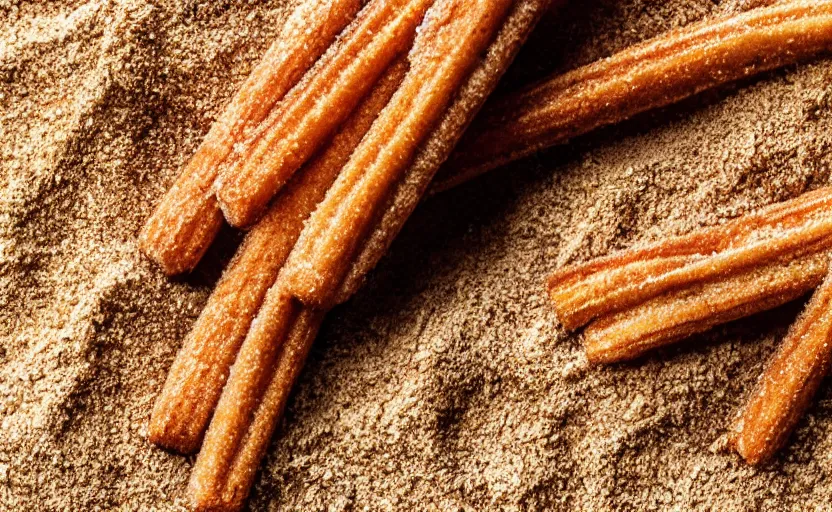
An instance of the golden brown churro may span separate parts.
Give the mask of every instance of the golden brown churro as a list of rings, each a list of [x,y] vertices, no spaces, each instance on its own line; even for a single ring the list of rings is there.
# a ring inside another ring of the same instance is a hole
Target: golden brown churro
[[[284,42],[283,61],[270,52],[264,60],[290,71],[281,82],[260,65],[201,147],[143,231],[142,246],[171,273],[191,269],[220,226],[219,205],[232,225],[253,224],[278,190],[289,184],[244,242],[177,357],[150,421],[151,441],[186,453],[195,452],[212,412],[213,417],[189,485],[189,498],[197,510],[239,510],[247,498],[259,465],[327,308],[348,298],[385,251],[419,201],[433,177],[547,5],[549,0],[373,0],[319,61],[319,56],[358,9],[357,2],[339,2],[336,19],[315,19],[314,3],[303,8],[324,35],[305,30],[310,48]],[[832,189],[827,187],[712,228],[562,270],[550,279],[550,294],[563,325],[571,329],[590,323],[583,334],[588,358],[592,363],[624,360],[727,321],[780,305],[816,287],[828,270],[827,252],[832,246]],[[648,109],[671,103],[708,87],[800,59],[832,44],[832,0],[824,2],[799,1],[686,28],[544,83],[495,104],[465,141],[435,188],[447,188],[509,160]],[[829,284],[821,288],[785,342],[732,434],[732,445],[751,463],[767,458],[785,440],[831,364],[827,340],[832,327]],[[346,123],[319,157],[304,165],[346,118]],[[391,61],[412,43],[408,63]],[[210,189],[221,164],[223,169],[215,200]],[[283,32],[296,35],[304,25],[296,19]]]
[[[322,313],[297,302],[284,286],[285,269],[269,292],[242,346],[202,447],[189,487],[191,501],[199,509],[238,510],[250,488],[260,459],[275,428],[292,385],[301,369]],[[503,24],[511,33],[501,32],[486,52],[485,58],[470,75],[453,106],[447,110],[454,113],[455,119],[443,118],[442,124],[429,137],[437,145],[452,146],[478,106],[513,58],[517,48],[534,23],[543,12],[544,0],[521,0]],[[445,16],[449,2],[442,0],[443,4],[436,8]],[[476,52],[476,47],[469,47],[470,51]],[[467,2],[453,2],[461,6]],[[441,57],[441,48],[435,53]]]
[[[816,246],[816,250],[790,260],[789,256],[706,282],[692,283],[628,309],[601,318],[589,324],[584,333],[584,343],[588,360],[595,363],[610,363],[633,359],[652,349],[669,344],[718,325],[776,307],[799,297],[818,285],[827,271],[827,252],[832,246],[832,235]]]
[[[561,143],[601,126],[621,121],[641,112],[670,104],[714,86],[797,61],[827,49],[832,43],[832,1],[801,0],[757,9],[722,20],[709,20],[681,28],[603,60],[556,77],[492,103],[466,133],[450,160],[436,178],[431,188],[433,192],[445,190],[507,162],[530,154],[542,148]]]
[[[567,329],[574,329],[597,317],[642,303],[665,292],[682,289],[694,284],[730,276],[750,267],[761,266],[778,257],[795,254],[808,245],[820,243],[832,235],[832,216],[828,212],[832,203],[832,188],[826,187],[715,226],[665,240],[646,247],[627,250],[586,263],[566,267],[549,278],[549,293],[560,321]]]
[[[527,120],[554,119],[552,145],[591,129],[688,96],[704,88],[737,78],[737,72],[701,74],[702,82],[683,90],[692,73],[668,74],[666,80],[648,80],[643,73],[662,73],[649,64],[651,59],[661,58],[668,62],[688,57],[692,50],[701,58],[720,50],[719,45],[751,45],[755,38],[784,38],[799,31],[800,36],[788,40],[788,44],[774,45],[760,63],[753,52],[735,52],[730,55],[738,67],[744,57],[753,57],[742,69],[743,76],[793,62],[825,48],[829,39],[830,19],[822,14],[828,6],[826,1],[812,9],[800,11],[801,6],[785,5],[720,21],[710,21],[666,35],[602,61],[560,76],[530,90],[495,103],[472,128],[457,153],[434,181],[431,192],[447,189],[502,163],[486,153],[501,146],[473,141],[479,137],[498,137],[502,145],[523,146],[527,131],[511,128],[508,122],[519,122],[521,111]],[[225,162],[234,144],[239,142],[272,111],[270,129],[261,128],[246,147],[247,154],[279,157],[265,162],[265,166],[276,166],[285,171],[282,180],[298,167],[320,140],[302,139],[303,156],[294,150],[279,154],[280,141],[274,140],[279,130],[312,129],[321,135],[320,125],[290,126],[280,119],[300,119],[280,115],[272,107],[324,50],[324,40],[331,40],[358,10],[359,2],[341,1],[331,6],[322,6],[320,2],[304,2],[289,19],[281,35],[222,116],[214,125],[201,146],[149,220],[141,234],[141,248],[169,274],[185,273],[194,267],[216,234],[222,221],[216,200],[211,192],[218,166]],[[628,75],[640,73],[643,79],[635,95],[618,98],[625,107],[606,101],[609,88],[616,89]],[[734,26],[743,32],[738,36],[712,40],[712,48],[702,44],[705,40],[723,34]],[[475,152],[489,162],[466,165],[467,154]],[[240,157],[230,167],[253,166],[253,160]],[[572,115],[555,117],[553,112],[566,111],[572,105]],[[517,113],[517,121],[505,116],[504,112]],[[302,110],[294,109],[292,116],[302,115]],[[318,29],[305,29],[316,21]],[[666,95],[667,90],[677,91],[676,96]],[[743,21],[742,17],[753,18],[754,23]],[[765,25],[766,20],[781,24]]]
[[[221,164],[230,154],[235,143],[239,142],[266,117],[271,109],[315,62],[324,52],[337,35],[354,17],[361,5],[360,0],[312,0],[300,2],[285,23],[278,37],[237,93],[221,116],[213,125],[198,149],[146,223],[140,235],[140,245],[143,252],[160,265],[169,276],[193,270],[222,225],[222,216],[213,191],[213,185]]]
[[[559,318],[566,328],[575,329],[596,318],[583,333],[589,361],[607,363],[636,357],[648,350],[705,330],[722,323],[780,305],[801,295],[818,285],[826,271],[826,253],[832,246],[832,188],[825,187],[719,225],[659,242],[643,248],[628,250],[586,263],[571,266],[557,272],[550,278],[549,292]]]
[[[217,197],[227,221],[233,226],[248,226],[255,222],[274,195],[300,166],[326,141],[333,131],[349,114],[360,99],[373,85],[396,56],[410,47],[416,28],[432,0],[387,0],[370,2],[314,69],[289,93],[278,109],[273,112],[222,173],[217,185]]]
[[[324,151],[295,176],[264,217],[246,237],[185,341],[170,370],[164,387],[155,405],[149,428],[150,442],[184,453],[193,453],[197,450],[237,352],[265,296],[294,245],[306,219],[323,197],[354,149],[399,85],[407,69],[406,59],[401,58],[390,66],[371,92],[355,110]]]
[[[804,312],[791,328],[766,368],[748,402],[735,423],[729,436],[729,443],[749,464],[757,464],[767,461],[785,442],[802,415],[808,407],[822,380],[829,372],[832,361],[832,277],[827,275],[822,285],[815,291]]]
[[[259,308],[266,290],[273,282],[280,266],[281,250],[276,254],[270,240],[278,235],[280,211],[290,212],[292,208],[282,195],[277,203],[249,234],[186,341],[170,371],[166,385],[156,404],[150,427],[151,441],[187,454],[196,451],[227,374],[227,370],[250,324],[251,318]],[[496,39],[489,54],[461,93],[465,100],[458,99],[446,115],[439,130],[431,136],[433,146],[446,145],[446,155],[454,140],[449,134],[459,133],[465,125],[465,109],[470,110],[471,101],[482,102],[499,78],[500,72],[511,60],[537,18],[545,11],[547,0],[519,3],[510,15],[506,25]],[[373,100],[368,100],[357,110],[365,112],[352,130],[345,126],[343,132],[353,132],[354,136],[337,135],[331,144],[342,149],[337,160],[326,156],[318,158],[310,167],[324,165],[331,171],[343,163],[371,122],[393,91],[392,78],[385,78],[390,87],[379,84]],[[432,147],[422,151],[408,174],[432,165],[435,169],[439,150]],[[359,287],[360,279],[376,262],[365,257],[362,261],[366,264],[361,276],[351,272],[354,279],[348,280],[352,292]],[[287,196],[291,197],[298,181],[320,171],[305,170],[289,184]],[[389,229],[389,210],[385,212],[385,229],[375,231],[392,238],[398,230]],[[405,200],[397,199],[398,211],[406,211],[402,204],[415,195],[396,193]],[[373,253],[376,259],[382,255],[387,246],[377,246],[372,251],[365,249],[363,254]],[[397,74],[400,78],[404,65],[400,63]],[[417,197],[411,202],[414,207],[417,202]],[[334,152],[331,146],[326,153]],[[430,180],[421,178],[425,184]]]
[[[386,202],[381,214],[360,248],[338,293],[336,302],[341,303],[350,298],[362,285],[366,276],[383,256],[425,193],[440,165],[445,161],[471,120],[494,88],[507,66],[513,59],[537,22],[550,6],[562,4],[564,0],[525,0],[521,2],[515,2],[504,23],[483,59],[461,88],[457,96],[424,144]]]
[[[192,506],[197,510],[240,510],[247,497],[262,458],[283,411],[287,398],[298,375],[324,314],[301,306],[284,292],[279,281],[270,289],[265,302],[241,348],[227,385],[223,392],[192,473],[188,491]]]
[[[311,217],[287,263],[286,278],[288,291],[308,305],[327,307],[335,302],[339,288],[352,264],[355,253],[397,182],[401,180],[420,145],[426,138],[499,28],[511,4],[511,0],[438,0],[428,12],[410,54],[411,68],[400,87],[357,149],[325,198]]]
[[[821,285],[801,316],[789,332],[732,428],[727,444],[753,465],[769,459],[783,444],[801,416],[832,364],[832,284],[829,265],[829,252],[832,247],[832,189],[828,186],[711,228],[561,270],[552,279],[550,293],[558,311],[569,328],[575,328],[595,318],[582,333],[588,361],[595,363],[611,363],[635,358],[648,351],[733,320],[779,306]]]

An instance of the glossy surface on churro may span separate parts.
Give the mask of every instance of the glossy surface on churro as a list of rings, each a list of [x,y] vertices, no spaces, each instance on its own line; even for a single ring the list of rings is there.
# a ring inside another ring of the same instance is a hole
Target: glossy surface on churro
[[[804,59],[828,48],[832,41],[832,2],[804,0],[755,9],[743,14],[715,22],[700,23],[671,32],[598,62],[549,79],[512,95],[492,102],[475,125],[468,131],[454,154],[433,185],[434,190],[445,190],[501,165],[552,145],[559,144],[601,126],[621,121],[641,112],[670,104],[720,84]]]
[[[406,62],[401,58],[390,66],[378,83],[328,144],[327,148],[300,171],[285,188],[264,217],[248,234],[215,289],[169,371],[165,386],[155,405],[149,428],[150,442],[184,453],[192,453],[197,450],[232,364],[254,317],[258,312],[268,289],[274,284],[278,274],[301,232],[305,221],[323,197],[350,155],[399,84],[407,68]]]
[[[298,168],[320,148],[382,74],[398,54],[409,49],[416,29],[432,0],[394,0],[369,3],[301,82],[289,92],[281,104],[258,129],[234,154],[223,170],[216,185],[216,193],[226,219],[234,226],[249,227],[258,219],[272,198]]]
[[[308,306],[328,307],[335,303],[339,288],[353,263],[360,243],[367,236],[373,220],[382,209],[386,198],[403,175],[416,152],[444,111],[501,25],[511,2],[503,0],[472,2],[461,0],[439,0],[428,12],[408,57],[412,65],[401,85],[348,162],[324,200],[312,215],[287,264],[286,276],[287,290]]]
[[[139,239],[143,252],[160,265],[168,275],[172,275],[190,271],[195,267],[215,237],[222,224],[222,217],[213,189],[221,167],[237,145],[266,118],[271,110],[319,58],[341,30],[356,14],[361,4],[359,0],[313,1],[300,2],[297,8],[288,18],[280,34],[220,117],[212,126],[202,143],[144,226]]]

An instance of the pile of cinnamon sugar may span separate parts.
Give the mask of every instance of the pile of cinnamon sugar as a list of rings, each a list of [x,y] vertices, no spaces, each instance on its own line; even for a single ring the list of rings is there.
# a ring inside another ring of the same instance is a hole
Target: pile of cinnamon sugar
[[[832,161],[832,59],[822,58],[709,92],[516,163],[422,205],[361,293],[328,317],[292,399],[253,494],[252,510],[656,510],[824,509],[832,489],[832,393],[827,383],[786,447],[771,465],[755,470],[715,448],[771,352],[801,307],[798,303],[728,325],[632,363],[595,368],[586,365],[579,339],[560,330],[544,294],[544,277],[559,266],[714,223],[828,183]],[[174,356],[239,238],[228,229],[191,277],[172,281],[137,253],[136,235],[144,219],[277,32],[286,2],[140,0],[25,2],[0,0],[0,510],[180,510],[192,460],[160,451],[145,440],[149,412]],[[677,26],[750,7],[753,2],[700,0],[595,0],[573,3],[544,21],[502,86],[506,90],[550,72],[576,67]]]

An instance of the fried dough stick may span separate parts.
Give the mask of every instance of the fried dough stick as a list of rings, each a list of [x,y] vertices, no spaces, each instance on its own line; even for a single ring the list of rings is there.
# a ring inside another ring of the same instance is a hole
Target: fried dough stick
[[[595,363],[611,363],[634,359],[653,349],[670,344],[695,334],[707,331],[715,326],[776,307],[798,298],[820,284],[827,271],[827,252],[832,246],[832,236],[796,258],[789,256],[706,282],[692,283],[628,309],[602,317],[588,325],[582,336],[588,361]]]
[[[736,421],[729,436],[729,443],[749,464],[759,464],[768,460],[783,445],[814,397],[821,382],[828,373],[832,364],[832,277],[827,274],[822,284],[814,293],[802,314],[791,328],[767,366],[749,400]]]
[[[254,322],[235,362],[228,383],[224,389],[193,470],[188,489],[189,499],[195,510],[209,510],[236,511],[242,508],[256,476],[258,467],[280,418],[293,385],[299,374],[325,313],[300,305],[283,291],[278,277],[278,281],[269,291],[261,313]]]
[[[413,162],[388,198],[370,233],[363,242],[338,292],[335,302],[342,303],[349,299],[363,284],[367,275],[384,255],[428,189],[436,171],[449,156],[468,124],[497,84],[506,67],[513,59],[542,15],[550,8],[558,7],[564,0],[525,0],[515,3],[481,63],[471,75],[430,136],[421,147]]]
[[[231,153],[234,146],[265,119],[269,112],[319,58],[335,39],[337,35],[355,16],[361,5],[361,0],[310,0],[300,2],[287,19],[277,38],[212,127],[195,153],[161,201],[141,231],[139,242],[143,252],[162,267],[166,274],[173,275],[190,271],[195,267],[222,226],[222,215],[212,189],[221,165]]]
[[[337,300],[339,287],[347,275],[362,241],[369,233],[372,223],[381,212],[387,199],[402,178],[420,146],[434,127],[502,23],[511,4],[511,0],[438,0],[427,14],[410,54],[411,67],[400,88],[383,111],[309,221],[287,263],[286,284],[288,291],[306,305],[328,308]]]
[[[773,259],[801,251],[805,247],[832,235],[832,187],[825,187],[737,218],[720,225],[704,228],[685,235],[672,237],[644,247],[626,250],[585,263],[568,266],[549,277],[549,295],[561,322],[568,330],[580,327],[594,318],[640,304],[664,292],[684,288],[693,284],[726,277],[750,267],[762,265]]]
[[[313,339],[311,325],[318,325],[322,314],[319,310],[302,305],[287,292],[281,275],[270,290],[244,342],[210,426],[192,476],[189,494],[192,502],[198,509],[235,510],[240,508],[249,490],[269,440],[280,419],[285,399],[302,367],[306,352]],[[409,204],[410,186],[428,179],[456,141],[460,133],[511,61],[526,35],[545,10],[547,0],[519,0],[515,5],[483,59],[470,74],[456,99],[428,138],[429,142],[408,172],[413,181],[402,183],[392,197],[397,198],[395,204]],[[380,244],[365,248],[364,254],[379,254]],[[350,287],[358,285],[360,278],[345,281]],[[296,327],[305,318],[310,318],[305,327]],[[398,220],[382,225],[399,227]],[[304,343],[292,342],[302,339]]]
[[[392,64],[373,89],[352,114],[322,153],[297,174],[272,206],[266,215],[246,237],[185,341],[170,370],[164,387],[156,402],[150,422],[149,435],[151,442],[182,453],[192,453],[197,450],[226,380],[229,369],[269,288],[273,285],[282,266],[295,244],[305,221],[320,201],[376,117],[398,87],[407,69],[407,61],[402,57]]]
[[[561,143],[599,127],[621,121],[642,112],[674,103],[711,87],[805,59],[832,47],[832,1],[799,0],[779,3],[726,18],[695,23],[670,32],[597,62],[549,79],[491,103],[466,134],[454,154],[432,184],[432,192],[449,189],[496,167],[546,147]]]
[[[233,226],[248,227],[258,220],[272,198],[294,173],[331,135],[333,131],[349,114],[397,55],[410,48],[417,27],[433,0],[372,0],[321,60],[288,95],[224,169],[217,184],[217,197],[226,219]]]

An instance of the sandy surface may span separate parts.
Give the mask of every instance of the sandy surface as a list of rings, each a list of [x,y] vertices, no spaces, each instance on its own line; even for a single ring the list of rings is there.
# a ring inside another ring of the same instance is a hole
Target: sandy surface
[[[786,447],[771,465],[757,470],[712,449],[801,305],[795,304],[728,325],[632,363],[600,368],[587,367],[578,337],[561,332],[544,296],[543,278],[559,266],[723,220],[828,183],[832,158],[832,59],[821,58],[713,91],[512,165],[422,205],[362,293],[328,316],[254,491],[252,510],[832,510],[832,391],[827,383]],[[192,460],[157,450],[144,439],[150,409],[178,346],[203,304],[238,238],[229,229],[191,277],[171,281],[138,254],[135,239],[141,224],[277,30],[284,10],[279,1],[0,1],[0,510],[180,510]],[[703,0],[579,0],[546,20],[510,74],[508,87],[544,73],[585,63],[675,26],[745,8],[750,2]]]

